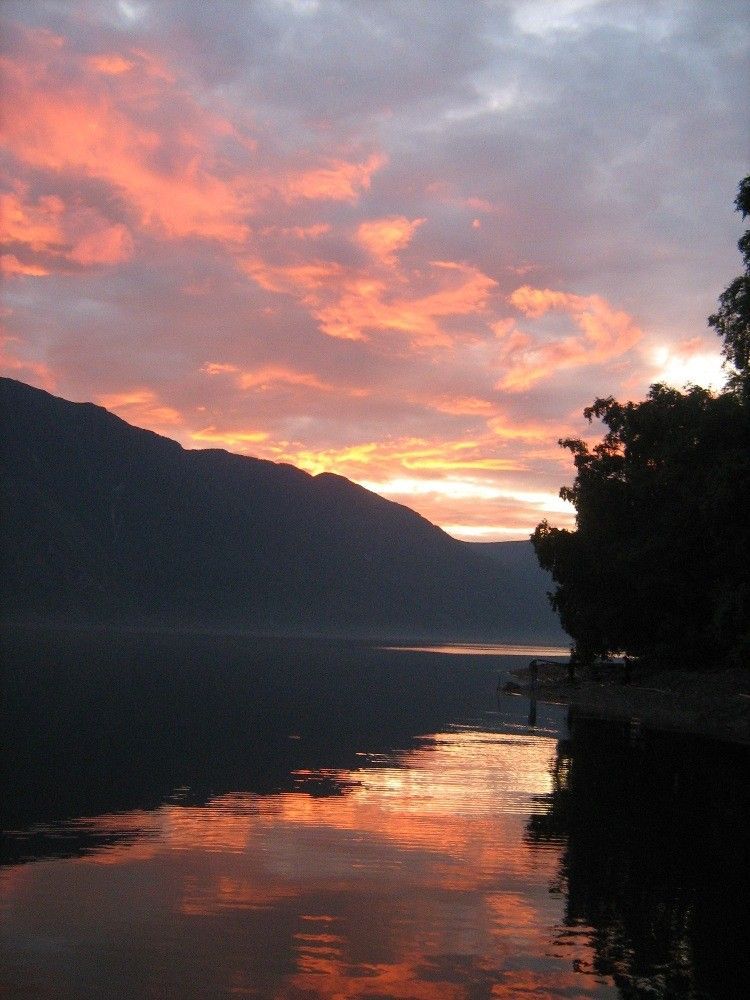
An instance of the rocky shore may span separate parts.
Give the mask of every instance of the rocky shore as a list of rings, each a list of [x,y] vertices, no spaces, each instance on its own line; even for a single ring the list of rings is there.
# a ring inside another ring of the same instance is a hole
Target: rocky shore
[[[649,673],[634,672],[629,682],[625,684],[621,665],[603,666],[597,676],[585,678],[570,684],[565,666],[539,668],[536,684],[532,684],[532,673],[528,667],[514,673],[519,683],[506,686],[507,693],[518,693],[542,701],[569,704],[585,714],[606,718],[631,719],[649,728],[693,733],[719,739],[750,745],[750,668],[738,668],[702,673],[675,670]]]

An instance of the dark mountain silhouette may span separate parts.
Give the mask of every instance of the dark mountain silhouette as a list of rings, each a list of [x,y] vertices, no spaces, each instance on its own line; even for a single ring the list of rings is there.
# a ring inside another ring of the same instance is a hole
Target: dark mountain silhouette
[[[534,566],[530,543],[489,546],[458,542],[414,512],[332,474],[312,476],[296,468],[216,450],[185,450],[176,442],[131,425],[94,404],[69,402],[11,379],[0,379],[0,441],[2,525],[2,612],[4,619],[234,627],[267,630],[361,634],[558,640],[563,636],[544,596],[550,579]]]

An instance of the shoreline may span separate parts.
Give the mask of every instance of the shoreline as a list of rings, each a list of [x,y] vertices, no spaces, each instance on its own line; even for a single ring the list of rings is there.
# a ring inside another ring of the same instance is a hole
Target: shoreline
[[[558,677],[537,682],[534,690],[531,684],[522,682],[513,692],[543,702],[567,704],[586,715],[608,719],[627,721],[651,729],[679,732],[750,746],[750,668],[734,668],[710,673],[696,673],[685,671],[664,671],[634,678],[629,685],[615,680],[582,680],[572,685]],[[527,667],[515,675],[527,678]]]

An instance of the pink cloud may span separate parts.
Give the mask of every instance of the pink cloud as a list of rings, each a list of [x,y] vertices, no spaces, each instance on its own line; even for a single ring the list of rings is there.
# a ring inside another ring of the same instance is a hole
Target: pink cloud
[[[86,65],[95,72],[107,75],[118,76],[133,69],[135,65],[135,61],[124,58],[121,54],[116,53],[92,56],[86,59]]]
[[[443,318],[478,314],[486,307],[488,297],[497,284],[494,280],[470,265],[434,261],[428,276],[436,290],[420,295],[391,294],[389,285],[383,281],[364,275],[346,280],[336,300],[313,310],[323,332],[334,338],[353,340],[367,340],[375,333],[398,333],[415,348],[448,347],[453,343],[453,336],[439,323]]]
[[[300,172],[292,172],[287,174],[278,185],[281,193],[286,200],[290,202],[301,200],[326,200],[352,202],[356,201],[361,193],[369,189],[373,174],[386,164],[386,157],[380,153],[374,153],[361,162],[354,162],[343,159],[331,159],[325,165]]]
[[[51,272],[41,265],[22,263],[14,254],[4,254],[0,256],[0,272],[7,277],[35,277],[48,276]]]
[[[20,338],[0,332],[0,369],[6,376],[22,380],[52,392],[57,389],[58,381],[56,374],[47,364],[24,356],[22,343]]]
[[[118,224],[90,232],[79,240],[69,254],[69,259],[85,266],[100,264],[112,265],[128,260],[132,255],[134,247],[132,236],[125,226]]]
[[[27,200],[24,185],[16,185],[16,191],[0,193],[0,213],[3,242],[18,252],[7,257],[3,266],[6,274],[17,275],[44,276],[55,270],[69,270],[69,262],[85,266],[117,264],[130,258],[133,252],[133,240],[127,228],[121,224],[109,225],[97,211],[75,203],[69,207],[60,197],[52,195],[39,197],[36,201]],[[18,257],[19,253],[28,259],[23,260]]]
[[[368,388],[351,387],[327,381],[310,372],[303,372],[279,365],[268,365],[255,369],[243,369],[236,365],[228,363],[209,363],[203,365],[201,370],[208,375],[231,375],[235,384],[243,391],[254,390],[266,391],[276,386],[283,386],[306,389],[324,393],[332,393],[359,398],[369,395]]]
[[[496,411],[493,404],[487,400],[475,397],[459,396],[443,396],[428,400],[428,405],[440,412],[458,416],[491,415]]]
[[[37,198],[36,202],[26,202],[18,192],[5,192],[0,195],[0,224],[3,242],[22,244],[35,251],[58,246],[64,241],[61,218],[66,208],[61,198],[51,195]]]
[[[2,142],[18,163],[55,176],[76,174],[111,185],[130,210],[134,224],[153,235],[170,240],[200,237],[235,246],[246,244],[251,235],[250,218],[265,202],[295,203],[303,200],[354,202],[369,188],[373,174],[385,163],[385,156],[375,152],[361,159],[330,155],[292,168],[282,162],[271,167],[255,154],[258,143],[226,118],[196,101],[186,87],[153,55],[140,49],[79,58],[60,37],[52,43],[46,33],[27,30],[17,53],[2,60],[7,115]],[[300,239],[322,234],[325,223],[312,227],[286,227]],[[51,216],[51,210],[41,201],[35,211]],[[149,111],[155,107],[161,112],[156,122]],[[41,223],[39,217],[25,220],[27,225]]]
[[[514,392],[524,391],[560,370],[600,364],[618,357],[630,350],[644,335],[629,313],[614,308],[603,298],[597,295],[586,296],[523,285],[509,296],[509,303],[531,320],[540,319],[550,312],[559,312],[570,317],[580,334],[554,338],[546,341],[536,340],[526,332],[519,331],[505,321],[494,329],[502,343],[501,358],[506,370],[496,387]]]
[[[370,220],[360,223],[356,235],[357,242],[362,246],[377,260],[387,266],[393,265],[395,261],[395,255],[409,244],[417,228],[425,222],[425,218],[409,219],[403,216],[392,216],[384,218]]]

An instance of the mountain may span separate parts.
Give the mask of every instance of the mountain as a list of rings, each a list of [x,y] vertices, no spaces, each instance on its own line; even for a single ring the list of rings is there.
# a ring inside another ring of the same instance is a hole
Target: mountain
[[[332,632],[361,635],[559,641],[564,638],[543,594],[550,581],[539,569],[529,573],[530,545],[490,546],[458,542],[414,512],[330,473],[312,476],[296,468],[216,450],[185,450],[176,442],[131,425],[92,403],[73,403],[11,379],[0,379],[0,498],[2,521],[2,616],[7,620],[44,620],[248,628],[267,631]]]

